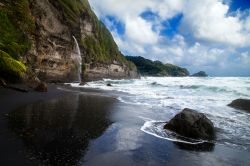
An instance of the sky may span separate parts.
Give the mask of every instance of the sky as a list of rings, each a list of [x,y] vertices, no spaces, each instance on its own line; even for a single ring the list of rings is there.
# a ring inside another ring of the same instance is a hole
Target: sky
[[[191,74],[202,70],[207,72],[211,76],[250,76],[250,0],[89,0],[91,6],[96,14],[104,23],[111,32],[119,48],[124,55],[137,56],[141,56],[153,60],[159,60],[165,63],[171,63],[188,69]]]

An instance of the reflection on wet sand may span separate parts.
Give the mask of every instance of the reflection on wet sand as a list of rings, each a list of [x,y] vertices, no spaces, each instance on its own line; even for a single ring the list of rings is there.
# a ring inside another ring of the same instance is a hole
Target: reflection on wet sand
[[[194,144],[196,145],[183,143],[178,142],[174,142],[174,143],[176,146],[177,147],[184,150],[192,151],[209,152],[214,150],[214,148],[215,144],[213,143],[209,143],[207,142],[199,144]]]
[[[43,165],[78,165],[85,152],[90,140],[100,136],[112,122],[109,119],[109,114],[112,109],[112,107],[114,100],[110,98],[87,96],[76,94],[63,98],[55,99],[50,101],[37,103],[20,108],[9,115],[9,127],[23,142],[26,148],[27,156],[31,159],[37,160]]]

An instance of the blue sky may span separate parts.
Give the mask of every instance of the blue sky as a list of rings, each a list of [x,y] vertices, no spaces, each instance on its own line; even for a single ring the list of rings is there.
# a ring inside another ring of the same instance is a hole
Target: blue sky
[[[201,1],[195,0],[111,0],[89,0],[92,7],[96,14],[105,24],[108,27],[120,49],[125,55],[140,56],[154,60],[160,60],[166,63],[172,63],[186,68],[192,73],[202,70],[206,71],[210,76],[250,76],[250,0],[203,0]]]

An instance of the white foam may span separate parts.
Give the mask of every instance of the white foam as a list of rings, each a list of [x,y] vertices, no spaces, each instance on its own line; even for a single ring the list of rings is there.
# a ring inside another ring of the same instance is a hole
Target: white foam
[[[168,134],[165,133],[168,132],[170,133],[170,131],[165,130],[164,131],[163,126],[161,126],[155,127],[154,124],[157,123],[164,123],[160,121],[147,121],[147,123],[146,121],[142,127],[141,126],[141,131],[145,132],[146,133],[161,139],[169,140],[169,141],[182,143],[195,145],[200,144],[207,142],[208,141],[200,140],[188,139],[193,141],[195,142],[191,142],[183,140],[177,138],[172,135],[170,135],[174,137],[170,138]],[[153,132],[156,130],[158,130],[157,132]],[[177,134],[174,135],[178,136]],[[161,134],[163,135],[160,135]]]

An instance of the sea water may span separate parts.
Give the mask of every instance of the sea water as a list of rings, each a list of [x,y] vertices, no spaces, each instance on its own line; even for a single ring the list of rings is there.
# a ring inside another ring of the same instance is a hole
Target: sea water
[[[187,77],[144,77],[140,79],[124,80],[115,80],[105,79],[101,81],[97,81],[88,83],[83,87],[100,89],[111,92],[122,102],[127,104],[141,106],[148,109],[141,110],[132,116],[137,116],[146,122],[141,127],[141,131],[151,135],[160,139],[164,139],[176,142],[191,144],[199,144],[204,142],[204,140],[194,140],[183,137],[169,131],[163,129],[164,124],[178,113],[185,108],[193,109],[205,114],[215,125],[217,138],[213,143],[240,149],[250,150],[250,114],[246,112],[226,106],[233,100],[240,98],[250,99],[250,77],[207,77],[203,78]],[[78,84],[72,84],[72,86],[78,87]],[[112,86],[106,86],[109,82]]]

